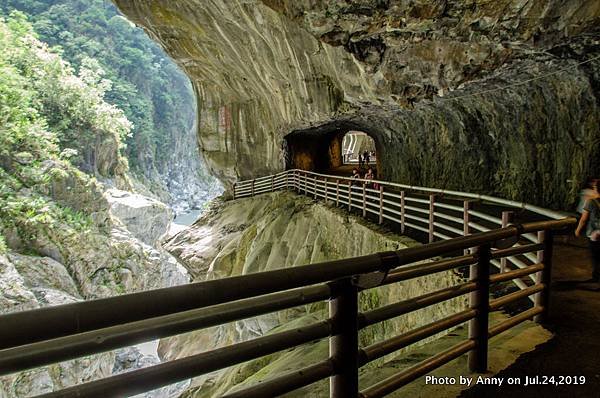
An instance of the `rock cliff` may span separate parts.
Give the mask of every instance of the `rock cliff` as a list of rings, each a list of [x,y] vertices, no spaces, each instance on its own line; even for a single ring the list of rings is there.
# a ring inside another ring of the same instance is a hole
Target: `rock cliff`
[[[65,222],[25,223],[1,230],[8,247],[0,252],[0,313],[20,311],[156,288],[172,286],[190,282],[188,274],[178,261],[161,247],[158,238],[166,233],[172,216],[167,206],[152,199],[118,190],[105,191],[103,186],[71,167],[48,161],[45,172],[55,176],[46,188],[51,201],[49,206],[65,206],[84,215],[79,228]],[[124,371],[123,367],[114,364],[123,362],[124,349],[81,358],[0,378],[0,398],[19,398],[42,394],[85,382],[110,376],[114,371]],[[146,395],[153,398],[175,396],[180,387],[167,388]],[[128,367],[146,364],[151,360],[160,361],[156,355]],[[20,195],[28,195],[25,190]]]
[[[196,280],[207,280],[301,265],[409,247],[419,244],[409,238],[387,233],[368,223],[337,209],[288,192],[280,192],[225,203],[217,206],[207,213],[195,224],[166,243],[165,247],[182,261]],[[170,360],[310,323],[328,316],[326,303],[316,303],[162,340],[159,346],[160,356]],[[326,358],[328,353],[327,344],[325,340],[318,343],[306,345],[192,380],[192,387],[182,396],[191,397],[207,397],[220,396],[237,388],[250,385],[288,370],[302,367]],[[360,310],[367,310],[455,284],[461,279],[450,271],[372,290],[366,290],[360,294]],[[458,298],[361,330],[360,343],[364,346],[451,314],[465,306],[464,298]],[[296,392],[292,396],[324,396],[329,384],[322,382]],[[361,377],[370,380],[385,363],[379,360],[370,365]]]
[[[484,192],[558,208],[570,206],[584,177],[597,168],[599,108],[598,101],[600,3],[592,1],[484,0],[389,1],[369,0],[324,1],[248,0],[233,2],[188,0],[168,3],[153,0],[115,1],[121,10],[159,42],[192,79],[198,101],[200,147],[211,171],[229,187],[235,180],[272,173],[290,165],[287,134],[308,132],[322,136],[349,129],[360,129],[374,136],[381,159],[379,174],[382,178],[407,183]],[[315,135],[305,134],[304,143],[313,140]]]

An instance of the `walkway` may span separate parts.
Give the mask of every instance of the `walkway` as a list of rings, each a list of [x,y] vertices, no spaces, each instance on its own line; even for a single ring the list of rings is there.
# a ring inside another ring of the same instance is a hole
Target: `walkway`
[[[461,398],[496,397],[500,398],[509,397],[563,397],[567,398],[600,397],[600,293],[598,284],[584,284],[572,282],[588,279],[591,274],[590,260],[587,250],[583,247],[577,247],[571,244],[557,244],[555,248],[553,270],[553,284],[550,319],[546,327],[554,333],[555,337],[535,350],[520,357],[515,364],[495,376],[499,377],[550,376],[586,376],[586,384],[579,386],[534,386],[530,387],[516,386],[480,386],[474,387],[460,395]]]
[[[590,260],[584,240],[577,241],[573,237],[557,236],[557,242],[567,239],[569,243],[557,243],[554,250],[553,267],[553,279],[551,299],[551,317],[545,326],[555,334],[554,338],[534,351],[522,356],[510,367],[499,373],[497,377],[519,377],[524,380],[524,376],[586,376],[586,384],[577,386],[488,386],[478,386],[463,392],[461,397],[553,397],[600,397],[600,288],[599,284],[577,283],[589,278],[591,274]],[[548,217],[559,217],[546,210],[525,204],[510,203],[502,199],[488,197],[484,198],[487,204],[476,202],[478,212],[470,209],[463,214],[447,213],[451,210],[462,210],[460,197],[469,197],[467,193],[443,193],[434,200],[427,197],[436,192],[432,189],[424,188],[411,189],[394,184],[382,182],[385,188],[379,199],[371,189],[366,192],[367,204],[374,203],[380,213],[393,215],[389,219],[398,223],[399,218],[420,222],[429,229],[430,237],[434,225],[437,231],[442,228],[444,233],[461,232],[451,228],[449,222],[460,224],[480,231],[498,228],[501,215],[512,206],[530,210],[515,213],[521,223]],[[323,199],[335,200],[338,187],[334,182],[346,173],[335,170],[330,177],[301,171],[287,184],[296,188],[299,192]],[[359,187],[356,192],[351,192],[352,211],[364,210],[365,194]],[[535,264],[535,257],[518,257],[506,262],[512,270]],[[398,189],[402,189],[402,206],[389,208],[398,203]],[[518,283],[521,290],[531,284],[531,280],[524,284]],[[345,186],[341,197],[345,197],[348,190]],[[269,190],[268,184],[263,184],[263,191]],[[471,221],[471,216],[477,217],[476,223]],[[286,173],[280,173],[280,178],[287,177]],[[398,217],[398,213],[398,209],[404,217]],[[409,205],[404,205],[404,200],[408,201]],[[243,182],[240,191],[244,192]],[[246,183],[246,196],[249,190]]]

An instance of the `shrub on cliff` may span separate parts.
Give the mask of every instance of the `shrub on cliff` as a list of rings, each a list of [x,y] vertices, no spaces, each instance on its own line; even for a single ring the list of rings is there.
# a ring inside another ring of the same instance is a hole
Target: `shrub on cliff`
[[[93,175],[126,180],[127,162],[120,153],[125,138],[131,130],[131,124],[120,110],[104,101],[104,95],[111,82],[102,78],[102,70],[93,59],[85,60],[77,75],[64,60],[36,38],[31,26],[20,13],[14,13],[6,20],[0,19],[0,230],[9,231],[9,235],[27,241],[41,230],[68,224],[80,231],[91,227],[90,216],[98,210],[96,200],[83,197],[98,198],[102,195],[92,177],[77,170],[75,165]]]

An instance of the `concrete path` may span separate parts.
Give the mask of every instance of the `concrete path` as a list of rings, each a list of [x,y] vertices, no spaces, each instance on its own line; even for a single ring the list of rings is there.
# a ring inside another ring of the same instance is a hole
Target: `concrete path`
[[[591,268],[589,255],[583,241],[572,241],[567,244],[556,244],[553,271],[553,284],[550,319],[546,327],[555,334],[555,337],[532,352],[522,355],[514,364],[495,376],[504,377],[547,376],[585,376],[585,385],[556,385],[508,386],[479,385],[463,392],[459,397],[466,398],[484,397],[488,398],[499,397],[536,397],[551,398],[555,397],[586,398],[600,397],[600,285],[576,282],[591,278]]]

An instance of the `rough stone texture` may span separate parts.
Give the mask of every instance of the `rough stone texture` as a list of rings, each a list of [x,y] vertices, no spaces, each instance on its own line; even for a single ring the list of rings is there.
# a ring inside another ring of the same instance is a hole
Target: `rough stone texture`
[[[171,198],[168,202],[176,214],[180,214],[191,209],[196,209],[223,193],[223,188],[218,180],[208,173],[205,163],[200,157],[197,136],[197,125],[192,122],[193,126],[189,132],[183,137],[173,140],[171,156],[166,161],[163,170],[159,170],[163,184],[166,188]]]
[[[144,243],[151,245],[156,244],[165,233],[172,221],[173,217],[171,210],[163,203],[145,196],[115,189],[110,189],[105,192],[105,197],[110,205],[110,213],[116,217],[124,223],[128,230]]]
[[[386,179],[407,183],[490,193],[558,208],[569,206],[584,177],[597,169],[599,107],[598,102],[600,61],[596,60],[578,67],[574,64],[599,55],[600,3],[595,1],[487,0],[386,1],[372,0],[325,1],[247,0],[232,2],[190,0],[166,3],[155,0],[114,1],[129,18],[146,28],[186,72],[194,84],[198,100],[200,146],[212,172],[229,187],[236,180],[267,174],[286,168],[286,134],[319,126],[315,134],[332,134],[339,129],[359,128],[374,136],[382,162],[380,173]],[[551,72],[551,77],[501,91],[489,91]],[[561,68],[570,68],[566,73],[554,73]],[[481,91],[480,95],[463,97]]]
[[[26,256],[11,252],[7,255],[0,256],[0,313],[21,311],[93,298],[112,296],[123,293],[188,283],[187,272],[173,257],[163,250],[146,245],[136,239],[124,228],[114,229],[109,237],[99,234],[90,234],[86,236],[75,234],[65,226],[68,238],[63,242],[64,236],[50,235],[45,242],[38,241],[31,249],[61,257],[68,267],[49,257]],[[85,382],[107,377],[112,374],[115,361],[115,352],[111,351],[0,378],[0,398],[21,398],[47,393]],[[163,398],[176,396],[185,385],[146,393],[145,398]],[[134,365],[149,365],[144,361]]]
[[[135,347],[130,347],[119,350],[116,356],[113,373],[121,373],[147,367],[157,365],[162,361],[155,355],[151,355],[141,352],[139,348]],[[132,398],[165,398],[178,397],[189,385],[189,381],[184,381],[175,384],[167,386],[141,394],[136,395]]]
[[[257,1],[226,2],[209,0],[164,3],[157,1],[115,1],[123,12],[135,22],[150,29],[149,33],[163,45],[167,51],[191,78],[198,98],[199,143],[211,172],[230,185],[237,177],[249,177],[255,174],[264,174],[283,168],[282,126],[303,121],[317,122],[339,110],[346,96],[356,98],[353,102],[374,98],[372,85],[359,62],[341,48],[322,45],[306,31]]]
[[[3,254],[0,258],[0,311],[3,313],[21,311],[37,308],[37,301],[34,294],[26,286],[24,278],[17,270],[14,264]]]
[[[133,180],[135,191],[146,196],[154,196],[171,207],[176,215],[186,212],[193,209],[198,209],[206,203],[224,192],[220,182],[213,176],[209,174],[204,161],[200,158],[197,135],[197,126],[194,120],[190,120],[191,128],[187,131],[183,132],[176,129],[172,132],[173,136],[165,138],[169,145],[168,156],[164,159],[153,159],[144,165],[143,174],[135,173]],[[195,102],[189,106],[195,106]],[[192,117],[196,112],[192,111]],[[148,161],[149,157],[143,157]]]
[[[91,217],[97,227],[101,230],[107,231],[110,225],[109,204],[103,197],[104,188],[102,184],[80,171],[57,161],[49,159],[42,162],[41,172],[47,175],[52,175],[48,185],[42,188],[42,193],[51,198],[62,206],[68,207]]]
[[[81,300],[81,297],[73,280],[64,266],[50,258],[33,256],[26,256],[13,253],[0,256],[0,313],[6,313],[69,303]],[[0,378],[0,398],[20,398],[34,396],[92,380],[110,376],[114,359],[114,353],[109,352],[95,355],[11,375]]]
[[[184,267],[155,241],[166,233],[171,219],[171,212],[164,204],[138,195],[114,191],[104,195],[103,185],[71,168],[62,168],[58,163],[46,162],[47,171],[59,169],[60,173],[46,188],[49,199],[89,217],[91,224],[79,229],[62,222],[21,225],[19,231],[3,230],[9,250],[8,255],[0,255],[0,314],[60,304],[188,283],[190,278]],[[115,352],[106,352],[0,378],[0,398],[21,398],[54,391],[89,381],[107,377],[112,374],[115,360]],[[177,389],[166,388],[156,392],[147,393],[146,397],[168,397],[177,395]],[[18,195],[28,196],[28,190],[21,190]],[[35,255],[23,255],[18,253],[35,253]],[[139,237],[154,245],[145,244]],[[120,197],[109,196],[117,193]]]
[[[191,227],[177,235],[164,246],[182,261],[196,280],[207,280],[271,270],[410,247],[418,244],[413,240],[380,230],[375,226],[327,205],[316,203],[305,197],[286,192],[281,192],[224,203],[213,208]],[[307,324],[327,317],[326,304],[321,302],[161,340],[159,347],[160,356],[170,360],[241,341]],[[290,369],[296,369],[327,357],[327,341],[321,341],[244,364],[223,371],[193,379],[191,388],[184,396],[204,397],[220,396],[234,388],[252,384]],[[447,272],[362,292],[360,296],[361,311],[367,310],[458,283],[460,278],[452,272]],[[463,297],[433,306],[362,330],[359,341],[364,346],[453,313],[466,305]],[[318,395],[324,386],[319,384],[303,391]],[[380,360],[370,365],[373,369],[384,362]]]
[[[51,258],[45,257],[25,256],[12,253],[9,257],[19,273],[24,278],[25,284],[34,294],[39,302],[48,305],[53,305],[71,302],[81,298],[81,296],[75,283],[64,266]],[[58,300],[56,295],[63,295],[67,299]]]

